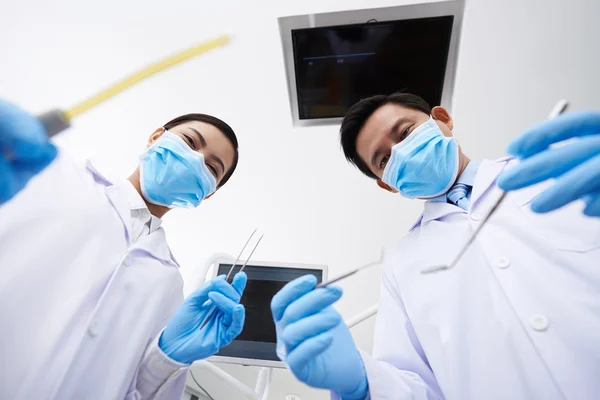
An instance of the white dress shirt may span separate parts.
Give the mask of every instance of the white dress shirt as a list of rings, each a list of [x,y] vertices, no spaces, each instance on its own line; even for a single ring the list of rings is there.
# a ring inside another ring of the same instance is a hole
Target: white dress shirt
[[[0,399],[41,399],[179,399],[185,386],[187,366],[169,359],[157,346],[157,337],[183,299],[183,284],[178,265],[170,251],[159,219],[150,216],[142,199],[127,180],[113,185],[90,165],[83,169],[62,154],[13,199],[0,208],[0,322]]]
[[[368,378],[370,399],[467,399],[506,400],[598,399],[600,394],[600,220],[583,216],[581,203],[575,203],[547,214],[535,214],[529,208],[530,202],[549,182],[510,193],[459,263],[454,268],[425,274],[428,266],[450,263],[501,194],[495,183],[498,174],[513,161],[503,159],[496,161],[483,161],[477,173],[468,211],[446,202],[426,201],[423,213],[407,237],[387,252],[382,281],[380,304],[376,325],[373,357],[362,353]]]

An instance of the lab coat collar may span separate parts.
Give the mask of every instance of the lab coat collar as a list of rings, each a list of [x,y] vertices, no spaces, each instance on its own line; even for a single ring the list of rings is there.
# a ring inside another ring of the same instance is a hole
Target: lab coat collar
[[[129,252],[140,251],[149,254],[154,258],[166,263],[172,263],[179,267],[179,264],[171,252],[167,244],[165,231],[163,229],[159,229],[152,233],[142,237],[130,248]]]
[[[473,186],[469,209],[474,208],[481,197],[495,183],[496,179],[500,173],[513,157],[506,157],[494,161],[490,160],[483,160],[477,172]],[[440,201],[425,201],[423,212],[408,231],[413,231],[416,227],[434,220],[438,220],[452,214],[466,213],[466,211],[454,205]]]
[[[128,248],[131,244],[131,226],[132,222],[131,217],[131,212],[127,198],[127,197],[122,194],[120,188],[116,185],[109,185],[105,190],[107,196],[109,200],[112,204],[123,224],[126,231],[127,241]]]
[[[164,230],[158,228],[153,217],[150,228],[150,234],[140,238],[136,242],[132,247],[131,244],[131,207],[122,185],[112,185],[106,188],[106,194],[113,205],[122,221],[127,233],[127,239],[128,247],[131,246],[129,252],[138,250],[149,254],[155,258],[165,262],[173,262],[178,266],[177,262],[172,254],[166,241],[166,236]]]
[[[103,184],[105,186],[109,186],[113,184],[109,179],[100,173],[90,160],[87,160],[85,164],[87,170],[90,171],[96,182]]]
[[[477,204],[478,200],[492,187],[500,173],[513,158],[514,157],[505,157],[497,160],[483,160],[477,173],[472,191],[470,203],[470,209],[474,208]]]
[[[95,181],[105,186],[106,187],[105,191],[109,200],[116,211],[124,226],[126,231],[126,235],[127,245],[130,246],[131,242],[131,218],[129,204],[125,196],[119,196],[119,190],[113,183],[113,182],[99,172],[89,159],[86,163],[86,168],[92,175]]]
[[[105,192],[114,209],[115,209],[125,228],[128,247],[131,246],[131,206],[127,195],[123,189],[123,185],[115,185],[95,168],[90,161],[86,161],[86,168],[90,171],[96,182],[106,186]],[[179,265],[170,250],[166,240],[165,230],[159,229],[160,225],[156,220],[161,220],[153,216],[150,228],[151,234],[139,239],[131,248],[130,251],[140,250],[149,254],[160,261],[173,263],[179,267]]]
[[[466,213],[466,211],[461,208],[454,205],[446,202],[436,201],[426,201],[424,204],[424,209],[422,213],[414,224],[410,227],[409,231],[412,231],[419,226],[424,223],[435,220],[438,220],[446,216],[453,214],[457,214]]]

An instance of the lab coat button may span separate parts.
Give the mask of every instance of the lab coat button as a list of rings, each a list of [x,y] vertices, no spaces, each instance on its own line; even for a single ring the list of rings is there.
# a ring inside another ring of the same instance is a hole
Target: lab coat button
[[[96,319],[92,321],[91,322],[88,329],[90,336],[94,337],[98,335],[100,330],[100,324],[99,320]]]
[[[543,315],[537,314],[538,315],[533,315],[530,319],[530,323],[532,328],[537,331],[541,332],[547,330],[549,326],[549,321],[547,317]]]
[[[495,260],[495,265],[499,268],[503,268],[501,269],[507,268],[510,264],[510,259],[506,257],[499,257]]]
[[[470,218],[474,221],[481,221],[483,219],[482,215],[477,213],[474,213],[470,215]]]
[[[123,261],[123,264],[127,266],[130,266],[132,263],[131,257],[130,256],[126,256]]]

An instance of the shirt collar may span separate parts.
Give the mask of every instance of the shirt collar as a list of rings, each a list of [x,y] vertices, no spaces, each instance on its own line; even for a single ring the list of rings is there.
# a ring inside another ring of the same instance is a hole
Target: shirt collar
[[[474,186],[477,173],[481,164],[481,160],[471,160],[468,164],[465,169],[459,177],[456,183],[461,183],[465,184],[469,186]]]

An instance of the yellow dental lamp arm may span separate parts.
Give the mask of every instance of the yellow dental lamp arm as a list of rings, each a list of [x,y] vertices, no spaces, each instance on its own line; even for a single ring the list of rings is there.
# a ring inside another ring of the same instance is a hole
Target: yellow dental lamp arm
[[[189,48],[181,52],[168,57],[142,69],[121,80],[104,90],[96,94],[65,111],[58,109],[54,109],[39,115],[38,118],[42,123],[46,130],[49,138],[69,128],[73,118],[84,113],[98,105],[139,83],[151,77],[164,70],[212,50],[223,46],[229,43],[230,39],[229,35],[222,35],[199,45]]]

